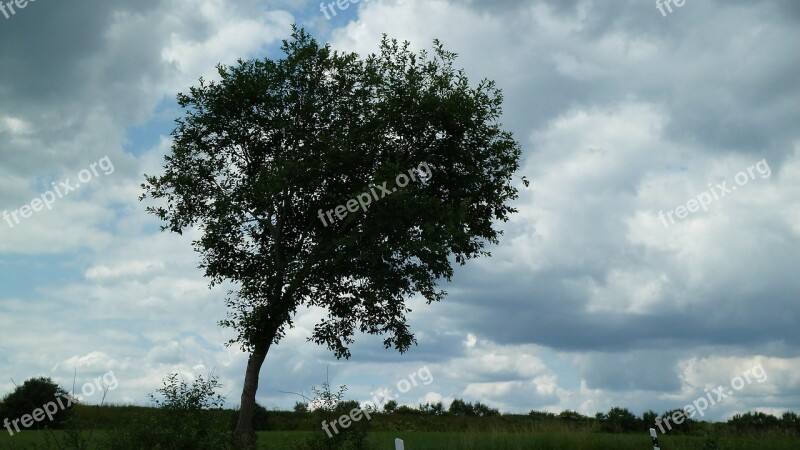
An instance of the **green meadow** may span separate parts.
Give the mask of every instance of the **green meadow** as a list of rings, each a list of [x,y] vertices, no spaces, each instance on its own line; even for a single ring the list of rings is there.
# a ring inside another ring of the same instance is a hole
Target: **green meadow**
[[[649,450],[653,447],[646,429],[639,432],[613,433],[603,432],[598,422],[591,417],[578,420],[555,417],[542,419],[525,415],[506,415],[487,417],[433,416],[375,413],[368,424],[367,449],[394,450],[394,438],[403,438],[406,450],[481,450],[485,449],[598,450]],[[77,405],[73,420],[62,430],[24,431],[12,437],[5,430],[0,436],[0,450],[13,449],[72,449],[78,447],[58,446],[55,442],[66,442],[71,434],[79,434],[89,445],[86,450],[100,449],[117,428],[157,413],[155,408],[128,406],[101,406]],[[658,437],[662,450],[796,450],[800,448],[800,437],[795,431],[777,430],[743,432],[731,429],[727,424],[698,422],[690,433],[673,432]],[[262,410],[257,418],[259,448],[294,450],[303,442],[322,433],[318,414]],[[233,425],[237,411],[223,410],[215,412],[223,420]]]

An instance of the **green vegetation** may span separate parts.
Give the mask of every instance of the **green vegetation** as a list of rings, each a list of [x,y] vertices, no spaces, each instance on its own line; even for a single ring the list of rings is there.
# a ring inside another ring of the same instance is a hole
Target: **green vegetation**
[[[568,409],[558,414],[532,410],[528,415],[504,414],[479,402],[472,403],[456,398],[446,410],[441,402],[421,404],[417,408],[388,401],[381,413],[373,407],[360,411],[358,401],[344,399],[347,388],[341,385],[335,392],[326,380],[320,388],[312,388],[315,398],[294,404],[293,411],[269,411],[258,404],[254,409],[257,448],[296,450],[351,450],[392,449],[394,438],[402,438],[409,450],[434,449],[612,449],[617,450],[650,448],[648,430],[660,416],[648,410],[639,417],[626,408],[614,407],[591,418]],[[0,449],[73,450],[233,450],[230,437],[237,423],[238,411],[222,409],[223,399],[216,391],[221,387],[215,376],[200,377],[188,383],[176,374],[170,374],[150,398],[155,407],[75,404],[61,422],[43,422],[40,429],[29,428],[18,433],[0,433]],[[747,412],[722,423],[688,420],[659,437],[663,449],[732,450],[761,449],[767,441],[770,449],[796,449],[800,443],[800,419],[796,413],[788,412],[779,417],[759,412]],[[49,379],[37,378],[29,380],[5,397],[0,409],[5,414],[23,415],[51,400],[49,395],[67,395]],[[348,416],[352,419],[346,427],[342,425]],[[672,415],[675,411],[667,411],[662,416]],[[59,425],[65,429],[54,430]]]
[[[238,442],[254,441],[253,418],[260,371],[270,348],[280,342],[300,307],[320,307],[328,314],[314,326],[309,339],[330,349],[338,357],[349,357],[354,337],[362,333],[383,336],[383,346],[405,352],[416,342],[405,316],[411,312],[406,300],[418,294],[429,303],[444,299],[446,292],[439,286],[453,277],[453,265],[490,254],[487,246],[498,243],[503,230],[497,225],[510,219],[518,192],[511,179],[519,167],[520,145],[501,125],[503,95],[490,79],[473,83],[455,66],[456,56],[435,40],[433,51],[414,53],[409,44],[383,38],[378,53],[365,56],[334,51],[318,42],[300,28],[281,46],[284,56],[279,59],[249,60],[218,68],[219,81],[203,81],[176,97],[182,109],[162,175],[146,176],[141,199],[155,200],[147,209],[161,221],[163,230],[180,234],[193,227],[203,235],[192,242],[211,286],[227,281],[239,287],[226,300],[230,315],[219,323],[236,331],[236,337],[229,342],[250,353],[240,403],[240,416],[233,434]]]
[[[141,415],[132,421],[120,424],[109,433],[104,441],[103,448],[107,450],[173,449],[178,450],[220,450],[228,448],[228,426],[222,413],[223,397],[215,392],[220,386],[215,376],[209,376],[209,380],[199,377],[190,385],[177,374],[169,374],[163,382],[163,386],[157,390],[158,396],[151,394],[150,398],[158,406],[146,415]]]
[[[40,377],[29,379],[5,396],[0,403],[0,418],[9,421],[4,425],[16,432],[22,429],[58,428],[69,416],[73,406],[74,399],[56,383],[49,378]]]
[[[393,440],[398,437],[404,440],[408,450],[520,449],[565,450],[650,450],[650,439],[646,432],[628,433],[609,433],[578,427],[559,419],[542,422],[526,416],[501,416],[506,420],[492,421],[493,425],[483,424],[490,419],[480,418],[431,417],[419,416],[411,423],[415,428],[424,429],[429,424],[432,429],[467,425],[467,430],[451,431],[388,431],[384,429],[408,422],[407,415],[402,422],[396,422],[397,416],[380,414],[373,418],[372,425],[377,430],[370,433],[366,444],[368,449],[393,450]],[[800,444],[798,434],[786,434],[776,431],[741,435],[725,424],[708,424],[708,429],[698,434],[669,433],[659,437],[662,450],[758,450],[766,448],[773,450],[796,450]],[[292,450],[321,434],[318,425],[299,420],[297,425],[315,425],[316,429],[305,431],[258,431],[259,448]],[[47,431],[24,431],[19,436],[9,437],[7,433],[0,434],[0,450],[19,449],[43,449],[59,447],[43,447]],[[292,423],[292,418],[299,419],[294,412],[269,411],[267,423],[259,423],[260,427]],[[129,417],[132,407],[83,407],[93,414],[111,416],[121,412],[119,420]],[[98,431],[93,442],[100,443],[106,441],[111,434],[107,431]],[[221,411],[222,415],[235,421],[235,411]],[[63,440],[67,431],[54,431],[55,436]],[[86,447],[93,449],[106,447]]]

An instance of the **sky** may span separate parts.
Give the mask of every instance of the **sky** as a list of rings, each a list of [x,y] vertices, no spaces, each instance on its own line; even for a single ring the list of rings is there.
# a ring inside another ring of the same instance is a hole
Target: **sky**
[[[168,373],[179,372],[188,380],[211,373],[219,377],[228,406],[237,406],[248,354],[224,344],[234,333],[217,325],[225,316],[227,284],[210,289],[190,243],[199,233],[164,234],[139,198],[145,174],[160,174],[175,120],[183,114],[174,98],[204,78],[216,79],[216,66],[244,59],[281,58],[280,41],[289,37],[294,22],[334,48],[364,55],[377,51],[382,33],[427,50],[438,37],[472,82],[493,79],[505,96],[502,124],[522,147],[519,194],[510,222],[496,224],[504,233],[491,255],[457,268],[443,302],[431,305],[413,297],[409,322],[419,342],[405,354],[383,349],[381,337],[358,335],[351,360],[338,360],[308,339],[321,311],[298,309],[294,328],[268,353],[256,400],[267,408],[288,408],[328,377],[333,386],[347,385],[347,397],[364,402],[380,391],[407,406],[459,398],[511,412],[574,410],[590,416],[618,405],[637,413],[680,408],[718,392],[700,420],[726,420],[734,414],[756,410],[777,415],[800,408],[800,32],[800,4],[795,0],[686,0],[681,7],[645,1],[540,0],[373,0],[322,7],[314,0],[210,0],[40,0],[0,14],[0,300],[0,395],[32,376],[49,376],[91,404],[103,402],[96,385],[111,385],[104,402],[145,405]]]

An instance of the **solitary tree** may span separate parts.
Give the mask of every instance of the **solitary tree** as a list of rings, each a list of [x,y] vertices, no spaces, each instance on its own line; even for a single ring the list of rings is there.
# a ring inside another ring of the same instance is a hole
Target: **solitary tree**
[[[237,286],[226,301],[230,316],[220,324],[236,329],[238,336],[227,344],[239,344],[249,355],[234,439],[250,444],[255,438],[252,421],[260,370],[271,345],[279,342],[300,306],[325,308],[327,316],[317,324],[309,340],[327,346],[338,357],[349,357],[355,332],[384,335],[384,346],[404,352],[416,341],[406,322],[407,298],[418,293],[430,304],[447,294],[436,285],[453,275],[452,261],[461,264],[471,258],[489,254],[485,244],[499,242],[494,220],[505,221],[515,210],[507,204],[518,195],[511,182],[520,157],[519,144],[499,126],[502,98],[500,91],[487,79],[472,87],[462,71],[452,68],[455,56],[435,41],[433,54],[410,52],[409,44],[383,38],[379,52],[362,59],[356,54],[335,52],[295,27],[290,40],[283,42],[283,59],[239,61],[233,66],[218,65],[219,81],[203,81],[177,98],[185,113],[178,121],[162,175],[146,176],[143,196],[159,201],[147,210],[165,222],[161,229],[179,233],[196,225],[203,235],[193,243],[212,286],[227,279]]]

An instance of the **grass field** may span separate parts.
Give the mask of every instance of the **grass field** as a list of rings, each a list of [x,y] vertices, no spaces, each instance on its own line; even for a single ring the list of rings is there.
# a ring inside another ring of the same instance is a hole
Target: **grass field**
[[[579,420],[537,415],[503,415],[487,417],[435,416],[396,414],[374,414],[370,422],[358,422],[367,427],[369,448],[377,450],[394,450],[394,439],[400,438],[404,440],[406,450],[539,450],[652,450],[651,441],[648,432],[613,433],[603,432],[596,419],[585,417]],[[800,433],[783,429],[742,432],[729,424],[721,423],[696,422],[690,434],[670,433],[658,436],[662,450],[800,450]],[[149,407],[117,405],[94,406],[90,405],[77,405],[70,426],[82,431],[81,435],[88,438],[91,430],[91,445],[84,450],[105,450],[101,444],[107,441],[109,430],[154,423],[146,419],[158,417],[159,410]],[[295,444],[313,437],[324,435],[320,427],[321,416],[315,414],[263,410],[256,417],[260,448],[292,450]],[[54,436],[61,440],[68,435],[66,431],[24,431],[12,437],[0,427],[0,450],[35,449],[49,450],[59,448],[55,446],[44,447],[48,436],[52,442]],[[210,414],[216,415],[219,423],[234,426],[237,414],[234,410],[221,410]],[[62,450],[75,450],[75,446],[65,446]]]
[[[503,432],[481,431],[451,432],[401,432],[375,432],[370,435],[371,447],[376,450],[394,450],[393,440],[398,437],[404,440],[406,450],[528,450],[651,450],[652,446],[646,433],[638,434],[616,434],[585,432]],[[709,439],[704,437],[675,435],[660,437],[661,450],[796,450],[800,448],[800,438],[794,437],[771,436],[721,437],[712,445],[708,444]],[[293,443],[312,436],[314,432],[269,431],[258,433],[261,448],[282,449],[291,449]],[[37,444],[44,443],[44,432],[28,431],[12,437],[5,433],[0,434],[0,449],[35,449]],[[96,431],[94,435],[96,439],[104,436],[104,431]],[[57,430],[56,435],[63,436],[63,432]]]

